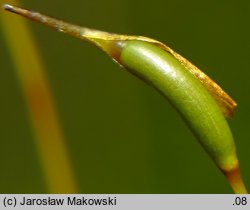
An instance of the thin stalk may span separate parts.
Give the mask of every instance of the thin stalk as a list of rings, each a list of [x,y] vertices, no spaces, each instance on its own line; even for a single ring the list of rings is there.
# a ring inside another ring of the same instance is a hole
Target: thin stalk
[[[247,194],[247,190],[244,183],[242,178],[241,175],[239,165],[237,165],[234,169],[227,171],[225,171],[223,172],[227,178],[227,179],[231,186],[234,191],[235,192],[239,194]]]
[[[24,96],[26,100],[29,114],[41,160],[47,186],[50,193],[77,193],[76,186],[72,168],[69,158],[68,152],[66,148],[64,137],[60,126],[53,98],[41,59],[31,32],[25,21],[19,18],[11,16],[9,14],[1,12],[0,15],[0,23],[5,35],[6,41],[15,66],[16,71]],[[19,4],[19,1],[12,0],[11,3]]]

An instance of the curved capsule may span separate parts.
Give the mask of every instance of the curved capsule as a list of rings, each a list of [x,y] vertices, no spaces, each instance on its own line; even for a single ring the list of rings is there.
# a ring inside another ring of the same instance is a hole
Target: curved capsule
[[[70,24],[38,13],[5,4],[4,9],[19,14],[65,33],[90,42],[99,47],[130,72],[154,87],[171,103],[180,114],[204,148],[211,157],[226,176],[229,182],[236,193],[247,193],[241,177],[239,167],[234,141],[229,127],[223,115],[228,116],[232,116],[233,111],[237,104],[213,81],[196,67],[184,58],[165,45],[155,40],[149,38],[138,36],[130,36],[113,34]]]
[[[119,61],[122,65],[126,67],[129,71],[153,86],[170,102],[181,115],[200,142],[208,153],[223,170],[229,170],[233,168],[237,165],[237,160],[233,138],[229,127],[221,111],[213,98],[203,86],[190,72],[186,71],[184,66],[170,54],[152,44],[140,41],[127,41],[123,45]]]

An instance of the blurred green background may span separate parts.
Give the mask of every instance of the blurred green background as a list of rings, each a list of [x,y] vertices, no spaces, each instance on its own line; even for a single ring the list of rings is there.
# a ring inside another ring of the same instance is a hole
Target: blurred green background
[[[179,116],[168,103],[153,89],[126,72],[95,47],[35,23],[29,22],[40,50],[55,100],[67,145],[80,193],[232,193],[227,181],[207,155]],[[142,35],[154,38],[163,42],[194,63],[221,85],[239,104],[234,118],[228,121],[234,134],[243,175],[246,185],[250,190],[250,124],[249,120],[250,112],[250,72],[249,45],[250,30],[249,26],[250,14],[250,0],[203,0],[176,1],[162,0],[147,1],[125,0],[84,0],[33,1],[23,0],[23,6],[73,23],[116,33]],[[46,193],[47,191],[39,156],[27,112],[27,108],[5,39],[0,28],[0,92],[1,96],[0,111],[0,137],[1,141],[0,154],[1,171],[0,176],[0,193]]]

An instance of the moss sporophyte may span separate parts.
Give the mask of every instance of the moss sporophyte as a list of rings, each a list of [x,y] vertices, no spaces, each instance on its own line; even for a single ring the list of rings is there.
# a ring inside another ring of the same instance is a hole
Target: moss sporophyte
[[[225,117],[232,117],[236,104],[232,98],[218,85],[205,74],[187,60],[167,46],[156,40],[140,36],[135,36],[119,35],[96,30],[67,23],[63,21],[18,7],[8,5],[4,5],[4,9],[8,10],[26,17],[32,20],[43,24],[80,39],[85,40],[97,46],[114,59],[118,63],[123,66],[126,70],[152,86],[168,100],[182,117],[205,150],[214,161],[220,170],[224,173],[235,193],[248,193],[241,178],[238,159],[232,134]]]

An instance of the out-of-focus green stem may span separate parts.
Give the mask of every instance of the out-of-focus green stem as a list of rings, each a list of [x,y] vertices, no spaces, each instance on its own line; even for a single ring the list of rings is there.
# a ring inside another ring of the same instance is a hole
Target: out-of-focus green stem
[[[5,35],[6,41],[20,82],[21,88],[26,99],[31,122],[42,162],[48,188],[50,193],[76,193],[77,191],[74,177],[68,154],[61,129],[59,123],[53,99],[44,69],[40,56],[30,30],[25,21],[17,17],[14,17],[7,13],[0,11],[0,25]],[[11,0],[10,3],[19,4],[19,2]],[[7,2],[0,0],[0,4]]]

